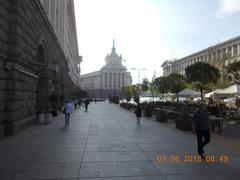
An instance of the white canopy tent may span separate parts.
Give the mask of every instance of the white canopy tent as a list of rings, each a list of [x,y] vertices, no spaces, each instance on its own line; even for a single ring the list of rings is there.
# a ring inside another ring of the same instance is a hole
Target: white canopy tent
[[[217,89],[217,90],[210,92],[204,95],[206,96],[203,97],[207,98],[214,97],[214,96],[217,92],[223,90],[221,89]]]
[[[179,97],[200,97],[201,96],[200,92],[195,91],[190,89],[184,89],[178,93],[179,95]]]
[[[233,85],[224,89],[221,90],[215,93],[217,95],[223,97],[233,97],[237,95],[240,95],[240,85],[238,84],[234,84],[236,85]]]

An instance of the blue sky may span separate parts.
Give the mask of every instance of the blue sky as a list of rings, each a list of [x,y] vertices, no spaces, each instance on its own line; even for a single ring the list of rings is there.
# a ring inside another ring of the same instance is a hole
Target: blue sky
[[[147,70],[141,73],[141,78],[146,77],[151,79],[154,69],[160,76],[162,73],[161,65],[166,59],[179,58],[186,56],[215,44],[236,36],[240,36],[240,24],[238,23],[240,18],[240,0],[147,0],[75,0],[76,18],[78,36],[79,52],[83,57],[83,63],[81,64],[82,74],[99,70],[104,64],[107,53],[110,53],[112,45],[112,39],[115,39],[117,53],[121,54],[126,61],[124,64],[131,72],[133,77],[133,83],[137,83],[137,72],[131,71],[129,68],[146,68]]]

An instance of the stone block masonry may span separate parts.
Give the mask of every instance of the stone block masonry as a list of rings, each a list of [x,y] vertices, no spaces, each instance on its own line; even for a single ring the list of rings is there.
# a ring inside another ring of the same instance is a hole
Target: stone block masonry
[[[6,131],[6,127],[10,128],[12,133],[30,124],[36,123],[36,114],[38,110],[47,109],[51,109],[49,98],[54,85],[57,81],[52,69],[52,66],[56,60],[59,66],[59,70],[57,73],[68,71],[67,59],[64,54],[50,23],[49,22],[41,4],[38,0],[1,0],[0,3],[0,137]],[[64,94],[70,94],[69,91],[71,91],[74,86],[66,72],[60,85],[55,85],[61,87],[60,91]],[[67,82],[71,84],[70,88],[66,88],[64,82]]]

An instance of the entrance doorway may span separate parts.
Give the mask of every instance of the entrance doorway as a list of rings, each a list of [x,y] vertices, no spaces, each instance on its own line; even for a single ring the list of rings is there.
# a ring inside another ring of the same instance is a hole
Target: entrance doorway
[[[48,80],[47,69],[47,65],[46,54],[43,45],[40,45],[38,49],[37,60],[37,64],[39,64],[38,69],[39,67],[39,77],[37,82],[36,99],[36,107],[37,111],[43,111],[47,110],[48,106]]]

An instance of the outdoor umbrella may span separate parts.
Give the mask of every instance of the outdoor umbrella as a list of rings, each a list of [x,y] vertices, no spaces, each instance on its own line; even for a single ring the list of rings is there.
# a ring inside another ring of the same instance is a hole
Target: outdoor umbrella
[[[179,97],[200,97],[201,94],[199,94],[201,93],[190,89],[183,89],[183,90],[179,92]]]

